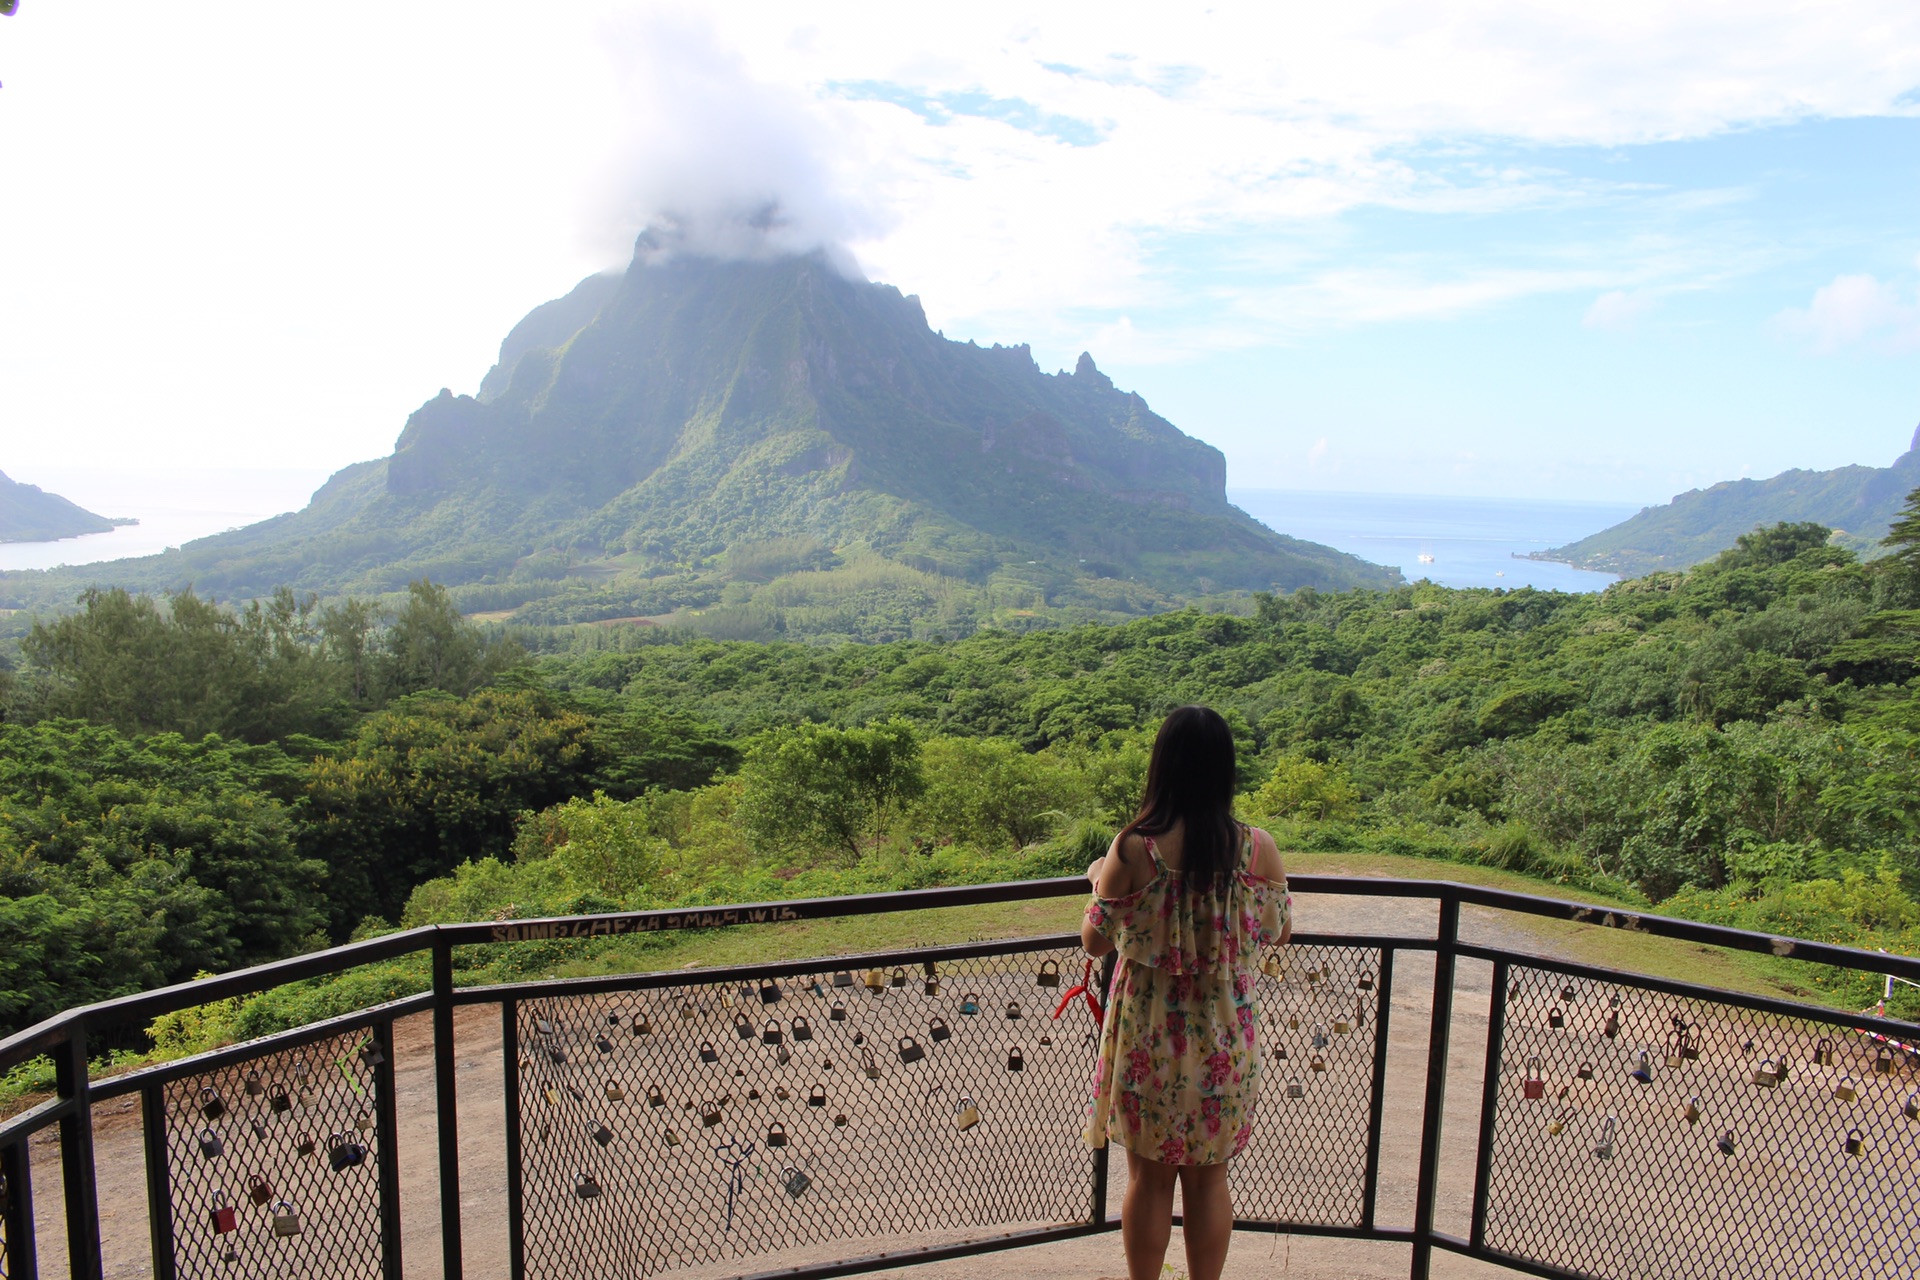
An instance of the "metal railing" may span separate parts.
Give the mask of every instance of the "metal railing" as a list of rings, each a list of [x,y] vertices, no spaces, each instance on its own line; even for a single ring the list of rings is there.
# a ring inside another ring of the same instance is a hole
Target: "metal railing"
[[[0,1071],[43,1053],[56,1063],[56,1097],[0,1124],[0,1278],[39,1276],[31,1138],[55,1131],[70,1274],[103,1275],[95,1108],[137,1098],[144,1141],[146,1252],[153,1276],[402,1276],[401,1188],[411,1150],[397,1103],[395,1021],[431,1011],[432,1130],[442,1275],[464,1275],[463,1172],[498,1186],[507,1249],[476,1275],[656,1274],[728,1266],[766,1275],[825,1277],[1111,1231],[1110,1186],[1121,1172],[1079,1137],[1096,1046],[1086,1016],[1051,1017],[1082,964],[1077,937],[1062,935],[733,967],[456,988],[454,949],[1004,903],[1086,893],[1078,878],[749,906],[425,928],[74,1010],[0,1043]],[[1920,1274],[1920,1095],[1909,1024],[1484,946],[1461,935],[1462,908],[1473,905],[1920,981],[1920,961],[1445,882],[1294,876],[1295,893],[1425,899],[1438,907],[1431,937],[1301,933],[1259,975],[1261,1098],[1253,1141],[1230,1169],[1239,1227],[1410,1245],[1410,1275],[1426,1276],[1435,1248],[1550,1277]],[[169,1012],[418,953],[432,959],[428,992],[216,1052],[92,1082],[85,1071],[89,1040]],[[499,1008],[499,1169],[479,1169],[458,1128],[494,1087],[458,1073],[454,1014],[466,1004]],[[1442,1149],[1450,1107],[1457,1134],[1471,1130],[1470,1179]],[[1383,1173],[1383,1147],[1418,1140],[1409,1175]],[[1485,1046],[1454,1050],[1486,989]],[[1426,1004],[1424,1046],[1411,1026],[1394,1035],[1396,993],[1402,1018]],[[1475,1079],[1467,1107],[1448,1075],[1463,1065]]]

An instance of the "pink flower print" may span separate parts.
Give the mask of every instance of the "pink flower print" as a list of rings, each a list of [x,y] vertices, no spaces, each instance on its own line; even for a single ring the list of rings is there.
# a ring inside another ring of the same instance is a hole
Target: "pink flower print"
[[[1217,1136],[1221,1128],[1222,1120],[1222,1100],[1216,1097],[1202,1098],[1202,1119],[1209,1137]]]
[[[1176,1136],[1165,1139],[1160,1146],[1159,1158],[1162,1163],[1178,1165],[1185,1162],[1186,1146],[1184,1139]]]
[[[1256,1024],[1254,1010],[1249,1006],[1241,1006],[1237,1011],[1245,1045],[1251,1049],[1256,1043]]]
[[[1229,1078],[1232,1070],[1231,1057],[1224,1051],[1216,1051],[1205,1060],[1206,1069],[1203,1079],[1203,1088],[1216,1089]]]
[[[1170,976],[1168,998],[1170,1002],[1183,1005],[1191,1000],[1193,988],[1193,977],[1189,974],[1181,973]]]
[[[1233,977],[1233,987],[1234,995],[1237,1000],[1244,1000],[1254,988],[1255,979],[1250,971],[1244,970],[1235,970]]]
[[[1211,924],[1212,928],[1216,934],[1227,934],[1227,926],[1224,914],[1217,913],[1212,917]]]
[[[1137,1048],[1130,1051],[1128,1058],[1128,1064],[1123,1080],[1126,1085],[1135,1086],[1146,1082],[1150,1079],[1152,1068],[1150,1053],[1145,1049]]]
[[[1138,1133],[1142,1126],[1142,1098],[1137,1092],[1123,1091],[1121,1095],[1121,1110],[1130,1132]]]
[[[1242,1124],[1236,1134],[1233,1146],[1233,1154],[1238,1155],[1246,1146],[1250,1140],[1252,1132],[1250,1121]]]
[[[1184,1057],[1187,1051],[1186,1016],[1183,1012],[1175,1010],[1168,1013],[1165,1024],[1167,1036],[1171,1040],[1174,1057]]]

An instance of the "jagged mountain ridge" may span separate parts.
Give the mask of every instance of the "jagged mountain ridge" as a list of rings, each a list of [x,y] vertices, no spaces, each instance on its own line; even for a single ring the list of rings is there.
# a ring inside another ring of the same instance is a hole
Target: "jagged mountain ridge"
[[[441,393],[410,416],[390,458],[347,468],[328,480],[306,509],[146,560],[99,567],[89,575],[142,586],[196,585],[228,596],[260,593],[280,583],[316,590],[389,590],[423,574],[452,585],[521,582],[557,573],[555,590],[606,596],[600,616],[621,616],[620,585],[719,572],[746,547],[818,545],[830,556],[852,550],[954,580],[986,585],[1010,574],[1042,593],[1103,581],[1136,583],[1157,606],[1219,589],[1387,585],[1396,572],[1271,531],[1226,502],[1224,456],[1155,415],[1140,396],[1120,390],[1084,355],[1072,373],[1042,374],[1025,346],[981,348],[931,331],[917,297],[845,276],[821,256],[752,263],[644,254],[621,276],[596,276],[530,313],[508,336],[477,397]],[[629,613],[651,613],[659,591],[634,585]]]
[[[1835,529],[1837,539],[1863,553],[1873,552],[1908,496],[1920,483],[1920,429],[1916,429],[1908,450],[1886,468],[1852,465],[1825,471],[1794,469],[1769,478],[1728,481],[1678,495],[1667,504],[1646,508],[1629,519],[1569,545],[1538,553],[1536,558],[1633,576],[1661,570],[1680,570],[1709,559],[1733,545],[1741,534],[1780,522],[1815,522]]]

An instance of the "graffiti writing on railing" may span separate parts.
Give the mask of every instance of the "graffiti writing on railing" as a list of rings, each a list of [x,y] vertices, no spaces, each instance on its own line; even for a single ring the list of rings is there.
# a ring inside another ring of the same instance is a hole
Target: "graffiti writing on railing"
[[[513,942],[623,935],[633,933],[787,922],[802,919],[801,913],[790,906],[741,909],[716,909],[661,913],[647,916],[503,923],[491,929],[492,941]]]

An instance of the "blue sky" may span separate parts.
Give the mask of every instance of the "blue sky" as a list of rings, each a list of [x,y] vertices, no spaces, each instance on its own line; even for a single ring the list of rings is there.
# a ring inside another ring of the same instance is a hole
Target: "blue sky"
[[[1182,428],[1224,449],[1232,485],[1658,501],[1690,486],[1789,468],[1890,462],[1920,423],[1920,7],[1907,0],[1690,0],[1686,4],[1362,0],[1336,7],[1218,4],[1202,9],[998,3],[927,11],[869,1],[701,6],[598,0],[542,11],[503,0],[417,0],[340,23],[330,12],[220,0],[186,8],[113,0],[78,6],[28,0],[0,31],[0,470],[31,481],[35,467],[337,466],[387,452],[407,414],[444,385],[471,391],[517,318],[591,271],[622,264],[640,227],[670,215],[711,252],[752,255],[841,245],[870,276],[916,294],[949,337],[1031,344],[1043,368],[1070,367],[1081,349]],[[771,200],[786,220],[764,235],[742,217]]]

